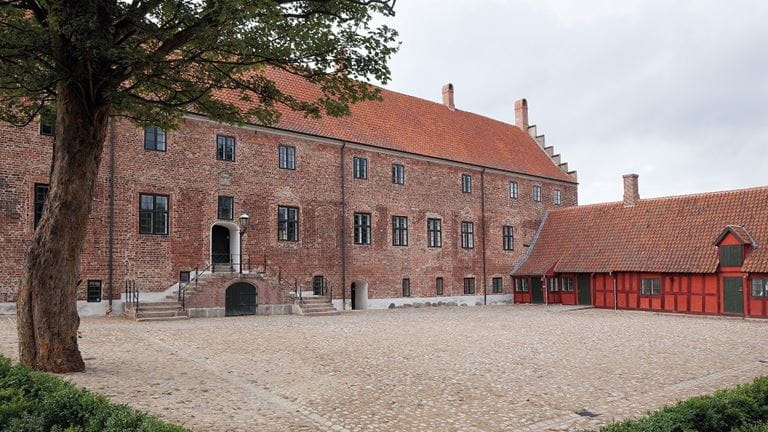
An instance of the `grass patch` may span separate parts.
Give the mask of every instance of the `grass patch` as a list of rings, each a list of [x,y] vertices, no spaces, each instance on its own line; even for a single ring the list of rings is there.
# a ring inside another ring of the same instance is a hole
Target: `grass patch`
[[[768,377],[759,377],[751,383],[728,389],[718,391],[711,395],[695,397],[651,413],[642,418],[614,424],[601,428],[600,432],[677,432],[710,431],[753,432],[768,432]]]
[[[99,431],[114,432],[180,432],[188,430],[181,427],[164,423],[144,413],[132,409],[125,405],[112,404],[105,397],[92,394],[86,390],[76,388],[73,384],[52,375],[33,371],[26,367],[19,365],[13,366],[8,358],[0,356],[0,430],[5,431],[32,432],[46,431],[59,432],[95,432]]]

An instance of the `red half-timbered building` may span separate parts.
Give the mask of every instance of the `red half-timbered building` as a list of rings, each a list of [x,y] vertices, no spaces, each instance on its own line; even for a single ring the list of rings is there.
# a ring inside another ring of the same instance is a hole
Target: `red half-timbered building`
[[[527,256],[514,270],[516,303],[587,305],[604,308],[768,318],[768,213],[768,187],[641,200],[638,193],[637,175],[624,175],[624,201],[551,210],[545,217]]]

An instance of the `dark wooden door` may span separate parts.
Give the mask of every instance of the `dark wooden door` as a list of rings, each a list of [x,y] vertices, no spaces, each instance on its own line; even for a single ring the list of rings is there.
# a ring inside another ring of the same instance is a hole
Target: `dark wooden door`
[[[723,277],[723,284],[724,310],[725,314],[743,315],[744,309],[743,287],[742,278],[738,277]]]
[[[350,300],[351,302],[351,308],[352,310],[356,309],[356,288],[355,283],[352,283],[351,288]]]
[[[541,304],[544,302],[543,291],[543,287],[542,283],[541,278],[535,277],[531,279],[531,293],[532,303],[537,304]]]
[[[256,288],[252,285],[248,283],[236,283],[227,288],[226,293],[225,315],[228,316],[255,315],[257,306],[256,297]]]
[[[579,305],[592,305],[591,295],[590,276],[587,274],[580,274],[577,278],[578,302]]]
[[[212,237],[211,241],[212,253],[212,262],[215,264],[230,263],[230,232],[228,228],[218,225],[214,225],[212,228]]]

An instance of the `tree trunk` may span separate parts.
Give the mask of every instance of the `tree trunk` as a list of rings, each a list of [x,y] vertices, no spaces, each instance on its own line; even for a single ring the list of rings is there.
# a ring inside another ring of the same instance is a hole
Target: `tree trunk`
[[[59,373],[84,371],[85,366],[78,347],[77,334],[79,323],[76,303],[78,287],[80,256],[86,236],[93,194],[109,120],[110,105],[83,94],[82,87],[71,83],[58,85],[56,128],[49,192],[40,222],[34,234],[25,265],[17,306],[17,323],[20,359],[22,363],[35,369]]]

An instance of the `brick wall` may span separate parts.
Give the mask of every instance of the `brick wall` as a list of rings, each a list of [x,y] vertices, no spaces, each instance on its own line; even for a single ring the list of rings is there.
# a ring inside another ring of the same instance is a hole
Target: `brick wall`
[[[251,224],[243,239],[243,253],[249,255],[254,265],[266,255],[271,265],[281,267],[283,276],[310,287],[313,275],[325,275],[336,296],[341,296],[343,248],[347,256],[345,293],[354,279],[369,282],[369,298],[400,297],[402,278],[410,278],[412,296],[434,296],[435,276],[444,277],[446,295],[463,294],[463,278],[475,276],[477,294],[483,294],[483,237],[487,240],[485,247],[488,294],[493,276],[504,277],[504,293],[512,293],[509,271],[523,257],[545,211],[553,206],[553,189],[561,189],[563,207],[577,204],[576,185],[478,168],[355,145],[342,147],[339,143],[261,129],[229,127],[201,119],[186,119],[180,130],[167,133],[167,152],[144,150],[142,130],[122,121],[116,124],[115,142],[114,297],[118,299],[124,278],[134,279],[141,290],[160,291],[177,282],[179,271],[205,267],[209,263],[211,228],[217,217],[217,196],[224,195],[235,197],[235,216],[247,211]],[[37,123],[24,128],[0,127],[6,139],[0,154],[7,163],[0,167],[0,221],[3,235],[0,239],[0,301],[15,301],[25,252],[33,230],[33,185],[47,182],[51,153],[51,138],[39,136]],[[102,279],[106,298],[108,289],[109,153],[103,157],[81,268],[81,280]],[[139,193],[167,194],[170,198],[170,231],[168,236],[138,234]],[[298,243],[277,241],[277,207],[281,204],[300,208],[300,233]],[[353,245],[353,212],[371,212],[373,221],[373,245]],[[218,133],[236,137],[236,162],[216,161],[215,138]],[[391,215],[409,217],[409,246],[392,246]],[[443,248],[426,248],[426,218],[442,218]],[[296,170],[278,169],[278,145],[296,146]],[[460,222],[474,222],[475,248],[460,248]],[[368,180],[353,179],[353,156],[368,158]],[[514,226],[515,251],[502,251],[502,225]],[[342,238],[342,151],[345,159],[346,235]],[[391,180],[391,163],[405,165],[405,185],[395,185]],[[473,176],[473,193],[461,193],[461,174]],[[508,187],[511,179],[519,183],[519,197],[511,200]],[[542,185],[542,203],[533,203],[532,185]],[[483,230],[481,200],[484,184],[486,234]]]

